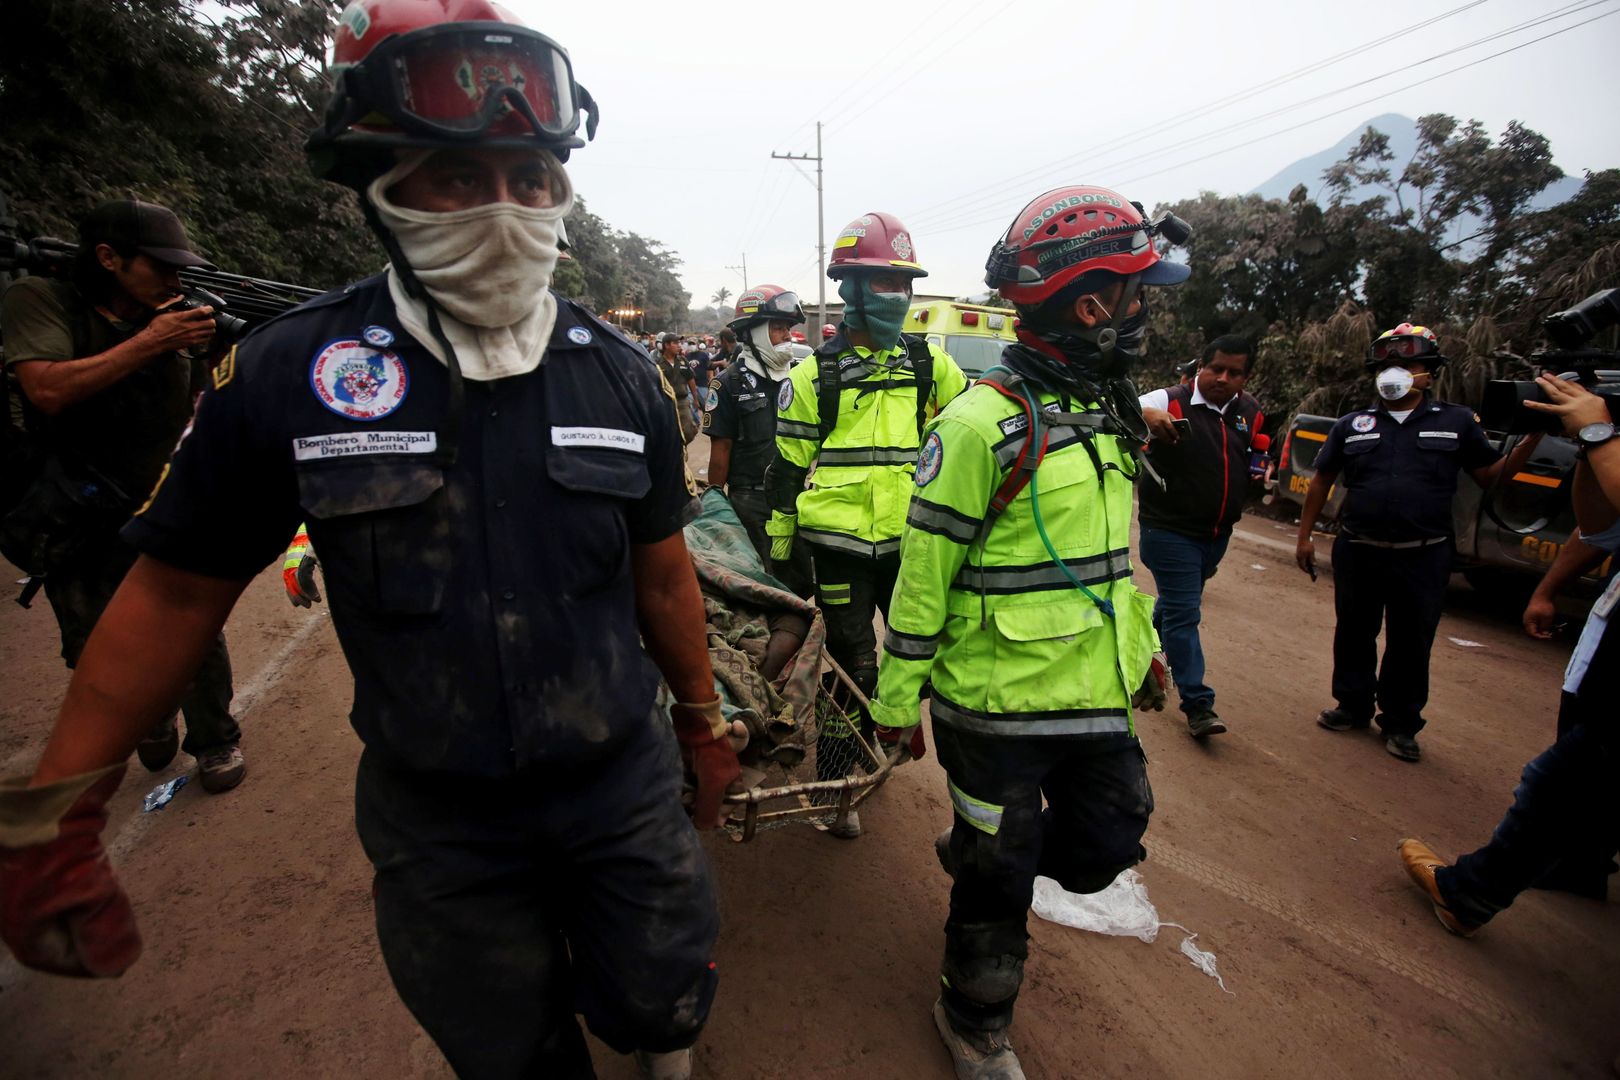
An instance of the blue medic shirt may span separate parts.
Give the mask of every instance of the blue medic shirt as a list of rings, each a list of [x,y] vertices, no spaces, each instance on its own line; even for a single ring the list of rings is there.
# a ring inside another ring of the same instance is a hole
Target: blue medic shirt
[[[310,302],[256,330],[222,362],[157,491],[122,534],[140,551],[184,570],[224,578],[251,578],[277,557],[302,519],[322,563],[333,623],[356,684],[351,720],[362,740],[412,769],[494,777],[539,765],[577,765],[608,754],[648,725],[659,675],[640,646],[630,566],[631,545],[661,541],[682,527],[695,510],[675,416],[652,362],[614,329],[563,297],[544,363],[532,373],[491,382],[466,381],[457,459],[449,465],[441,452],[449,393],[449,372],[399,326],[382,275]]]
[[[1448,537],[1453,533],[1452,506],[1460,471],[1472,471],[1492,464],[1500,457],[1468,408],[1425,398],[1402,423],[1381,404],[1343,416],[1336,422],[1316,460],[1315,469],[1337,473],[1346,493],[1339,521],[1347,534],[1365,539],[1400,542]]]

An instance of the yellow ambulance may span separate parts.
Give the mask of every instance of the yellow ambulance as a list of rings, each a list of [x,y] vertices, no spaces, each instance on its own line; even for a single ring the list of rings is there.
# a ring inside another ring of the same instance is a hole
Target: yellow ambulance
[[[951,356],[970,379],[976,379],[998,362],[1004,345],[1015,341],[1014,327],[1016,316],[1012,309],[996,308],[943,300],[916,301],[909,310],[903,325],[903,332],[925,335],[930,342],[939,346]]]

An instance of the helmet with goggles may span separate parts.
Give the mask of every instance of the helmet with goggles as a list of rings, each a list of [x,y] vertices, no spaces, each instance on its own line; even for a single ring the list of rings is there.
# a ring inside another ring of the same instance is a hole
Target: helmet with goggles
[[[805,316],[798,295],[773,284],[765,284],[747,290],[738,297],[734,317],[727,325],[740,336],[762,322],[782,322],[792,325],[804,322]]]
[[[1405,366],[1412,361],[1422,361],[1429,372],[1436,372],[1449,361],[1441,354],[1437,335],[1426,326],[1404,322],[1382,334],[1370,345],[1365,365],[1368,371],[1376,371],[1388,366]]]
[[[1170,212],[1149,223],[1140,205],[1109,189],[1092,186],[1070,186],[1049,191],[1032,201],[1020,212],[987,259],[985,282],[1018,308],[1035,308],[1073,283],[1099,270],[1121,279],[1137,276],[1139,285],[1176,285],[1188,278],[1191,268],[1162,260],[1153,240],[1161,236],[1175,244],[1183,244],[1191,236],[1190,226]]]
[[[486,0],[353,0],[340,17],[333,50],[334,86],[324,121],[305,143],[314,174],[359,188],[376,175],[391,149],[414,147],[487,146],[540,147],[566,161],[570,150],[586,144],[577,133],[584,112],[587,138],[594,136],[599,113],[588,92],[575,82],[567,51],[548,37],[525,26],[505,9]]]
[[[901,273],[916,278],[928,275],[918,262],[909,231],[893,214],[876,212],[863,215],[848,224],[836,237],[826,273],[829,278],[838,280],[855,271],[865,270],[874,272]]]

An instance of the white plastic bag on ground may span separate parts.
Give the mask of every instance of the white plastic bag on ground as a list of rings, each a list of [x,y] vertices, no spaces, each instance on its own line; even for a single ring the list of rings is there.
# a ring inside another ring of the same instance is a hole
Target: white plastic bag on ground
[[[1078,894],[1066,891],[1053,879],[1036,876],[1031,910],[1040,918],[1072,928],[1115,936],[1132,936],[1151,944],[1161,927],[1173,927],[1188,933],[1178,947],[1196,968],[1216,980],[1223,992],[1231,994],[1217,970],[1215,954],[1198,948],[1192,943],[1197,936],[1179,923],[1161,922],[1139,874],[1133,869],[1126,869],[1104,890],[1091,894]]]
[[[1053,879],[1038,876],[1035,880],[1032,909],[1037,916],[1052,922],[1078,929],[1116,936],[1134,936],[1145,942],[1154,942],[1160,925],[1158,915],[1137,872],[1127,868],[1103,891],[1091,894],[1077,894],[1066,891]]]

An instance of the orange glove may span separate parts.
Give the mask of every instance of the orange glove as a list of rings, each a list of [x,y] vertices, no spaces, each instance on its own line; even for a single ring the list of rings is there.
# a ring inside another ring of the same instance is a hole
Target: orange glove
[[[732,738],[732,728],[722,717],[720,701],[716,700],[700,704],[677,703],[672,708],[673,723],[687,772],[696,778],[696,795],[692,809],[694,824],[700,829],[718,828],[721,824],[724,795],[733,783],[739,779],[741,770]]]
[[[120,976],[140,955],[142,944],[129,900],[113,873],[99,835],[107,822],[106,804],[122,780],[126,766],[121,764],[33,789],[24,778],[0,782],[0,936],[22,964],[42,971],[82,977]]]

